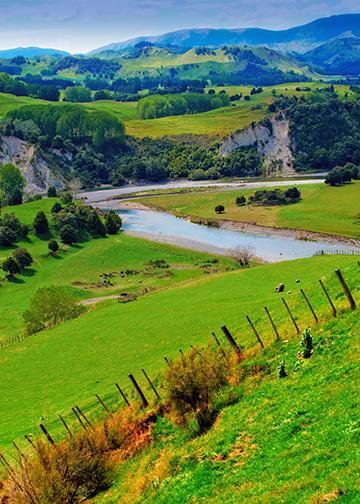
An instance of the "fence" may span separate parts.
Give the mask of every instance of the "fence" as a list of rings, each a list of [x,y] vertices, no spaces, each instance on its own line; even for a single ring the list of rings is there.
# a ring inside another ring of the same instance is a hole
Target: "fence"
[[[329,255],[360,255],[360,248],[358,249],[350,249],[346,250],[344,249],[320,250],[318,251],[313,254],[314,256]]]
[[[319,324],[333,317],[338,317],[348,307],[355,311],[358,303],[353,294],[359,292],[357,277],[360,271],[355,264],[356,271],[351,271],[351,277],[347,269],[346,279],[339,269],[328,278],[323,277],[315,282],[306,291],[301,287],[296,293],[286,292],[275,294],[280,298],[272,305],[264,306],[263,311],[255,313],[245,314],[241,319],[236,325],[231,321],[221,327],[221,333],[211,332],[211,342],[225,352],[220,334],[224,336],[231,349],[241,358],[246,351],[257,346],[261,352],[275,341],[281,341],[292,335],[297,336],[306,326]],[[69,407],[67,412],[62,411],[57,418],[50,418],[46,420],[46,428],[43,422],[38,426],[50,443],[62,438],[61,427],[68,433],[77,428],[85,429],[95,421],[117,409],[123,405],[127,406],[140,402],[141,407],[146,407],[152,402],[149,398],[150,393],[156,402],[160,399],[159,376],[154,380],[145,369],[141,368],[142,383],[132,372],[128,374],[128,383],[124,388],[115,381],[113,390],[101,395],[97,394],[92,398]],[[26,435],[12,444],[17,447],[26,442],[32,444],[31,436]],[[164,357],[165,364],[170,365],[170,355]],[[181,355],[184,349],[179,349]],[[356,265],[360,267],[360,261]]]

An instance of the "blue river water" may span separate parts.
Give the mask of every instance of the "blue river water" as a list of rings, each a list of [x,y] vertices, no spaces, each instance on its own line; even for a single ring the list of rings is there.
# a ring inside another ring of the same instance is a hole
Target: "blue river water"
[[[197,250],[208,251],[227,255],[232,248],[246,246],[253,246],[256,256],[268,261],[278,261],[309,257],[321,251],[346,250],[355,250],[356,246],[340,243],[329,243],[318,241],[307,241],[280,235],[276,233],[271,234],[262,232],[248,232],[208,227],[192,223],[185,219],[175,217],[171,214],[149,210],[127,209],[117,209],[123,220],[123,229],[128,233],[162,242],[169,243]]]

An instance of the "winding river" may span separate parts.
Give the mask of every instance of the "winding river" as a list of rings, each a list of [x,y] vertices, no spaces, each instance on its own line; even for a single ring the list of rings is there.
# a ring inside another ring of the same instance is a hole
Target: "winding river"
[[[354,245],[337,242],[333,243],[318,241],[306,241],[269,231],[250,232],[238,231],[208,227],[192,223],[185,219],[176,217],[167,213],[150,210],[141,210],[130,208],[120,208],[116,210],[121,216],[124,224],[123,229],[128,233],[133,235],[146,238],[164,243],[168,243],[201,251],[211,252],[228,255],[234,247],[251,245],[255,251],[255,255],[267,261],[274,262],[278,261],[309,257],[317,253],[337,250],[342,251],[355,250],[359,251],[360,249]]]

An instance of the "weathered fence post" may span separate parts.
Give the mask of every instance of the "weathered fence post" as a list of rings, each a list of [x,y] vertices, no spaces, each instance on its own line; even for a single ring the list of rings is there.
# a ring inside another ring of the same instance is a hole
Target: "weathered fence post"
[[[75,408],[76,407],[72,407],[72,411],[73,411],[77,419],[82,427],[86,432],[87,428],[84,424],[82,420],[79,415],[79,414]]]
[[[307,296],[302,288],[301,287],[300,291],[306,302],[313,316],[316,323],[318,323],[318,318]]]
[[[157,398],[160,399],[160,396],[155,387],[153,383],[150,379],[145,370],[143,369],[142,368],[142,372]]]
[[[20,458],[24,458],[24,454],[15,442],[12,442],[13,445],[18,453],[20,457]]]
[[[220,349],[221,352],[224,357],[226,357],[226,354],[220,342],[215,333],[216,332],[211,332],[212,335],[216,343]]]
[[[80,406],[75,405],[75,408],[79,414],[92,429],[93,429],[93,425],[90,421],[79,407]]]
[[[130,402],[128,400],[126,396],[120,387],[118,383],[115,383],[115,385],[117,388],[122,398],[128,406],[130,406]]]
[[[331,307],[333,314],[334,317],[338,316],[337,315],[337,311],[334,305],[326,288],[322,280],[320,279],[319,278],[319,282],[326,297]]]
[[[356,309],[356,303],[346,282],[339,268],[335,272],[347,298],[349,302],[350,306],[352,310]]]
[[[285,299],[286,298],[281,298],[285,307],[296,330],[297,334],[301,333],[300,332],[300,330],[296,321]]]
[[[59,416],[59,417],[63,425],[70,437],[72,437],[72,433],[64,418],[60,415]]]
[[[262,349],[264,349],[264,345],[257,330],[255,326],[248,315],[246,315],[246,318],[254,333]]]
[[[225,325],[221,327],[221,328],[225,336],[230,344],[233,348],[239,360],[241,360],[243,357],[244,356],[242,351],[240,347],[236,341],[233,337],[226,325]]]
[[[141,399],[143,406],[143,407],[147,407],[149,404],[142,390],[136,380],[134,376],[131,373],[127,375],[134,386],[137,392]]]
[[[280,337],[276,326],[269,311],[267,307],[265,306],[264,308],[266,313],[268,317],[272,327],[276,336],[276,340],[279,341],[280,341]]]
[[[39,426],[41,430],[44,434],[51,445],[55,445],[56,444],[54,440],[48,431],[42,423],[40,423]]]
[[[108,407],[107,406],[98,394],[95,394],[95,396],[104,409],[107,413],[111,413]]]
[[[164,359],[168,367],[171,367],[171,365],[169,360],[165,355]]]

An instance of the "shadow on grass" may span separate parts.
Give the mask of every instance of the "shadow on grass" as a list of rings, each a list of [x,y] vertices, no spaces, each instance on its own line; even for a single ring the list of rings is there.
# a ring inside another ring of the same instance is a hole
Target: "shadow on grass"
[[[33,277],[36,272],[36,270],[32,268],[28,268],[26,269],[22,272],[22,276],[29,277]]]
[[[23,279],[16,277],[7,276],[7,280],[12,283],[17,284],[21,284],[25,283]]]

